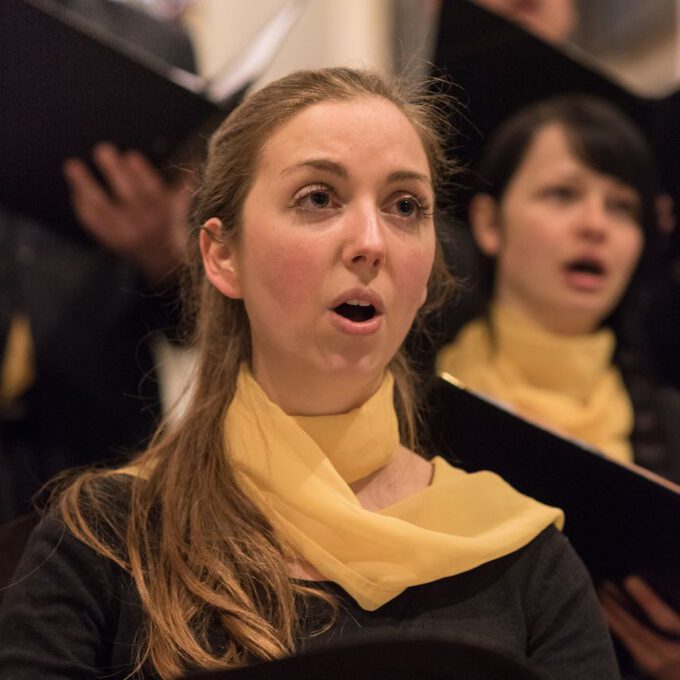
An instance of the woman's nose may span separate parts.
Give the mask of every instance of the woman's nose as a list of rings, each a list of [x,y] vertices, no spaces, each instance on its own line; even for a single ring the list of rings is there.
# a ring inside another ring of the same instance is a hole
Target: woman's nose
[[[581,218],[579,221],[579,233],[583,236],[591,240],[598,241],[605,239],[608,231],[610,218],[604,198],[595,196],[587,198],[584,202]]]
[[[347,235],[343,257],[346,266],[351,269],[375,272],[384,264],[386,253],[386,247],[383,229],[377,208],[363,208],[353,211],[348,217],[350,223],[346,225]]]

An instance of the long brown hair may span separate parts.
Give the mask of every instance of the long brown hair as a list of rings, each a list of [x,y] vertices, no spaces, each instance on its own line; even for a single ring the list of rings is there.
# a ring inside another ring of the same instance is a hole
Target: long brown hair
[[[224,237],[238,238],[242,208],[256,173],[261,150],[271,133],[305,108],[321,102],[379,96],[391,102],[404,112],[419,134],[428,157],[435,186],[449,175],[453,165],[443,155],[441,134],[448,120],[434,97],[424,93],[412,98],[373,73],[341,68],[296,72],[251,95],[224,121],[211,140],[200,189],[194,205],[189,253],[186,307],[194,316],[194,338],[197,360],[189,405],[176,422],[163,424],[148,448],[133,460],[138,475],[127,478],[131,487],[130,504],[122,512],[104,479],[110,472],[90,472],[80,476],[59,496],[58,507],[69,529],[81,540],[129,572],[140,595],[146,624],[138,655],[139,667],[150,663],[162,678],[173,678],[192,667],[209,669],[242,666],[253,660],[277,658],[295,651],[300,605],[307,597],[324,595],[287,577],[286,561],[292,557],[259,508],[240,487],[224,444],[223,420],[234,395],[239,364],[250,359],[251,345],[248,319],[242,301],[223,297],[205,278],[198,242],[200,227],[211,217],[221,218]],[[416,447],[415,389],[407,358],[400,351],[391,362],[396,384],[395,399],[405,444]],[[421,316],[447,296],[452,284],[438,244],[427,300]],[[215,628],[223,633],[223,644],[214,645]]]

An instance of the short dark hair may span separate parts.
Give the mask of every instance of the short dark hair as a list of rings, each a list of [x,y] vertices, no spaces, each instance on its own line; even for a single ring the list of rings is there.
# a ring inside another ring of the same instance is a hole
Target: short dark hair
[[[647,237],[654,232],[656,219],[655,203],[658,187],[654,157],[647,141],[635,123],[619,110],[607,102],[594,96],[571,94],[550,98],[525,107],[501,124],[490,137],[476,165],[474,193],[487,193],[500,202],[510,181],[522,162],[538,131],[551,124],[563,126],[569,146],[578,159],[597,172],[613,177],[634,189],[639,195],[641,202],[640,224]]]

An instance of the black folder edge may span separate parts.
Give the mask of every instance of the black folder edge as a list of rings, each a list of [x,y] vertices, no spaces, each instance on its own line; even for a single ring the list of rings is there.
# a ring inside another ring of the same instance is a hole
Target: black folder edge
[[[497,473],[519,491],[544,503],[562,508],[566,517],[564,532],[589,569],[596,583],[606,580],[618,580],[629,574],[638,574],[647,579],[680,612],[680,487],[633,464],[619,463],[586,446],[560,436],[512,413],[496,403],[466,388],[449,375],[435,379],[429,392],[425,410],[430,449],[466,471],[490,470]]]
[[[0,5],[0,38],[5,49],[0,75],[0,87],[5,104],[0,109],[0,201],[5,209],[43,221],[73,238],[84,238],[69,205],[67,187],[60,168],[64,160],[72,156],[87,158],[96,142],[111,141],[122,149],[131,148],[142,150],[162,171],[176,166],[175,154],[191,138],[202,149],[210,133],[241,98],[246,87],[220,106],[201,94],[198,78],[164,63],[124,40],[98,29],[72,11],[45,0],[4,0]]]
[[[67,6],[58,4],[51,0],[22,0],[22,2],[52,17],[63,24],[69,25],[93,41],[106,46],[112,50],[126,56],[148,70],[154,72],[159,76],[171,81],[183,88],[191,91],[199,95],[207,95],[207,82],[199,75],[167,63],[150,52],[104,28]]]

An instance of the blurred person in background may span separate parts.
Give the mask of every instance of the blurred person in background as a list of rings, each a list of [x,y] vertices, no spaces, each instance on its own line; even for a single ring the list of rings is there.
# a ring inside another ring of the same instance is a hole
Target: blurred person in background
[[[621,462],[635,461],[672,480],[680,482],[680,402],[676,389],[658,386],[644,333],[649,296],[644,269],[655,262],[653,255],[657,226],[655,169],[650,148],[634,124],[606,102],[587,96],[567,95],[529,105],[502,124],[490,137],[475,171],[477,188],[469,208],[469,222],[483,262],[487,305],[478,318],[465,325],[452,342],[440,349],[436,367],[461,379],[466,386],[497,401],[522,416],[567,437],[577,439]],[[666,646],[649,643],[647,655],[633,654],[647,672],[659,671],[667,660],[666,647],[673,647],[674,621],[667,625]],[[632,635],[612,597],[604,600],[614,629],[630,649],[631,640],[644,638]],[[652,591],[636,589],[634,578],[630,595],[646,613],[659,610]]]
[[[470,226],[486,268],[487,309],[483,315],[463,328],[454,341],[440,351],[437,367],[459,377],[472,388],[501,400],[521,414],[592,445],[620,460],[635,460],[670,479],[680,480],[677,457],[677,418],[669,417],[674,408],[673,392],[663,393],[668,399],[659,404],[642,382],[655,380],[641,329],[645,328],[645,293],[636,287],[653,250],[656,232],[655,169],[649,146],[632,122],[600,99],[568,95],[528,106],[500,126],[490,138],[475,171],[479,183],[469,209]]]
[[[160,415],[159,389],[151,340],[158,331],[174,335],[177,315],[175,268],[184,257],[188,208],[193,185],[190,176],[169,180],[159,174],[137,150],[118,150],[103,139],[88,159],[69,159],[64,167],[75,214],[91,239],[71,240],[61,234],[58,225],[42,224],[3,210],[0,219],[2,296],[0,302],[0,335],[3,354],[0,399],[0,523],[30,509],[31,497],[46,480],[62,469],[121,456],[151,435]],[[123,3],[106,0],[55,0],[59,6],[176,66],[194,71],[193,49],[185,32],[174,21],[162,21]],[[102,177],[97,179],[84,160],[91,161]]]

